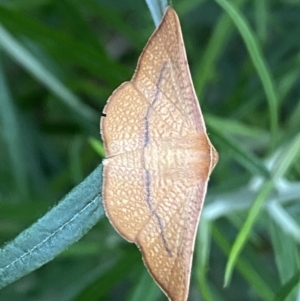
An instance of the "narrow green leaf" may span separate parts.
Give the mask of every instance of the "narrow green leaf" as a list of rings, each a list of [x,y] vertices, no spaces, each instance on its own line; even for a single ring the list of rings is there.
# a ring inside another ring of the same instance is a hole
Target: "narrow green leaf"
[[[278,152],[277,158],[274,161],[274,166],[272,169],[274,178],[279,178],[284,176],[285,174],[298,159],[300,154],[300,134],[298,134]]]
[[[0,6],[0,18],[3,27],[13,35],[24,37],[32,43],[36,44],[38,48],[45,49],[46,53],[51,55],[55,59],[58,64],[63,64],[63,66],[67,66],[75,64],[89,73],[99,78],[112,87],[116,86],[123,80],[131,76],[132,72],[126,67],[114,61],[107,52],[107,51],[100,41],[97,33],[93,33],[97,42],[87,43],[84,39],[82,40],[73,35],[68,31],[58,31],[55,27],[49,26],[44,22],[40,22],[29,15],[24,14],[23,10],[8,9]],[[59,15],[61,13],[55,12]],[[112,17],[109,13],[108,16]]]
[[[0,288],[1,288],[38,268],[51,260],[69,246],[81,238],[90,228],[96,224],[99,219],[103,214],[102,201],[100,194],[102,174],[102,166],[100,165],[80,184],[76,187],[56,206],[29,228],[27,229],[11,242],[4,246],[0,251]]]
[[[224,285],[227,286],[230,282],[234,267],[238,257],[242,250],[250,234],[250,232],[254,224],[265,201],[272,190],[274,185],[272,181],[268,180],[261,188],[256,197],[245,222],[236,239],[232,247],[228,260],[226,267],[225,274]]]
[[[231,151],[235,159],[244,167],[254,175],[258,174],[262,176],[267,179],[270,178],[270,173],[264,165],[259,158],[255,157],[255,155],[242,146],[236,141],[234,139],[224,135],[218,128],[217,125],[207,122],[210,126],[210,132],[212,132],[215,138],[215,140],[219,140],[222,145],[227,148],[228,151]]]
[[[237,269],[248,282],[251,283],[252,287],[256,292],[258,296],[260,296],[263,300],[267,300],[272,301],[274,294],[269,286],[259,272],[258,272],[241,256],[237,259],[236,266],[237,264]],[[228,255],[230,252],[230,245],[228,240],[215,225],[212,228],[212,234],[214,239],[225,255]]]
[[[140,260],[140,254],[137,252],[133,253],[128,256],[128,253],[122,252],[121,256],[117,259],[115,263],[107,272],[96,279],[82,290],[72,301],[92,301],[105,300],[104,296],[105,297],[112,288],[119,281],[124,278],[132,269],[136,268],[137,260]]]
[[[118,9],[114,9],[99,1],[89,0],[85,1],[85,5],[95,12],[100,19],[104,22],[111,28],[115,29],[118,33],[122,34],[125,38],[129,40],[131,44],[136,46],[137,48],[141,46],[144,42],[143,36],[141,36],[139,32],[128,24],[128,20],[124,19],[124,17]]]
[[[256,30],[260,41],[265,41],[267,36],[268,12],[269,13],[268,9],[268,5],[267,1],[255,0],[254,3],[254,7],[256,20]]]
[[[250,210],[245,223],[242,228],[237,237],[232,248],[228,261],[226,268],[225,277],[225,286],[229,283],[233,270],[236,261],[246,242],[251,230],[266,199],[273,188],[274,184],[270,179],[263,185],[258,194]],[[272,168],[273,172],[272,173],[274,179],[284,176],[285,172],[286,172],[297,157],[299,152],[300,146],[300,134],[287,147],[283,148],[277,158],[276,158],[274,166]]]
[[[292,236],[294,240],[300,243],[300,226],[277,201],[268,202],[267,209],[270,215],[277,224],[281,226],[281,229],[285,229],[285,235],[290,239],[289,235],[290,236]]]
[[[162,295],[162,293],[158,286],[153,279],[149,274],[147,270],[143,266],[143,272],[140,273],[142,274],[139,278],[138,282],[135,284],[132,292],[127,300],[130,301],[139,301],[141,300],[146,301],[150,301],[157,300],[160,295]],[[144,293],[147,292],[146,294]]]
[[[1,60],[1,56],[0,56],[0,100],[1,98],[0,115],[1,133],[5,141],[8,149],[8,153],[10,157],[11,169],[15,179],[15,185],[17,192],[19,192],[25,197],[29,195],[29,190],[28,175],[26,169],[27,165],[22,163],[25,162],[24,153],[21,141],[22,141],[21,126],[20,122],[18,122],[18,115],[6,81],[2,63]],[[0,55],[1,55],[1,50],[0,51]]]
[[[81,136],[75,136],[73,140],[70,142],[69,147],[69,168],[71,172],[69,173],[72,175],[73,181],[74,183],[78,183],[83,177],[83,165],[81,153],[83,152],[82,148],[85,141],[85,138]]]
[[[156,27],[160,24],[162,17],[167,6],[167,1],[165,0],[145,0],[148,6]]]
[[[300,277],[300,271],[297,271],[293,276],[280,290],[274,299],[274,301],[286,301],[288,296],[298,287],[298,294],[297,300],[299,299],[299,295],[300,287],[299,289]]]
[[[205,301],[212,301],[214,300],[212,296],[211,291],[207,279],[207,270],[209,259],[210,248],[211,240],[211,222],[202,216],[199,227],[200,231],[198,231],[196,238],[196,249],[197,253],[196,254],[195,266],[197,267],[196,271],[197,275],[198,287]]]
[[[300,113],[300,99],[297,100],[299,101],[296,101],[297,104],[291,115],[290,119],[288,120],[288,124],[289,128],[296,128],[296,130],[298,130],[300,122],[300,117],[299,119]],[[298,73],[297,75],[297,84],[298,82]],[[298,70],[296,71],[298,71],[297,73],[300,71]]]
[[[60,98],[75,112],[85,120],[94,122],[98,121],[99,116],[95,111],[80,101],[80,99],[75,95],[66,87],[39,61],[22,45],[0,24],[0,47],[10,56],[18,62],[39,81],[47,87],[56,95]]]
[[[228,118],[228,119],[205,113],[205,119],[206,123],[209,127],[213,127],[217,130],[218,129],[222,129],[222,131],[229,135],[242,136],[243,138],[252,139],[253,143],[258,141],[261,142],[269,143],[270,138],[269,136],[269,132],[258,127],[252,125],[248,125],[233,119]]]
[[[103,158],[105,158],[105,151],[103,145],[99,140],[94,138],[95,137],[90,137],[89,140],[89,142],[93,149]]]
[[[233,3],[226,0],[215,0],[229,15],[231,17],[245,42],[247,48],[249,52],[250,56],[259,76],[263,86],[267,99],[269,105],[270,119],[270,126],[272,139],[271,140],[271,145],[273,149],[277,141],[278,127],[278,109],[277,98],[272,78],[255,37],[246,20],[243,16],[234,5]]]
[[[286,283],[292,278],[294,274],[300,271],[300,267],[299,262],[300,256],[297,249],[298,249],[297,244],[294,240],[290,239],[291,237],[285,233],[284,229],[279,227],[276,220],[269,218],[269,225],[270,233],[273,249],[275,254],[275,258],[276,264],[280,279],[282,284]]]
[[[226,45],[230,37],[230,31],[232,30],[233,26],[232,22],[230,18],[226,13],[220,19],[216,26],[214,27],[214,31],[210,37],[209,42],[201,59],[199,65],[197,69],[194,77],[195,89],[197,92],[198,97],[201,102],[204,97],[205,90],[215,71],[215,66],[217,61],[223,52]],[[237,0],[234,4],[238,7],[242,6],[247,0]]]

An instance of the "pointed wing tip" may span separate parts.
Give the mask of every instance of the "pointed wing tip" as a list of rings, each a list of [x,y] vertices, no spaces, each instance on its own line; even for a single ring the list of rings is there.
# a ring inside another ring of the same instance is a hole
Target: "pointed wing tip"
[[[172,17],[178,19],[178,16],[175,10],[172,6],[167,6],[166,10],[165,11],[164,15],[162,19],[162,24],[163,22],[163,20],[167,18],[171,18]]]
[[[173,290],[164,283],[159,279],[159,276],[151,264],[151,261],[148,260],[147,255],[142,245],[137,238],[136,240],[135,238],[134,242],[142,254],[142,258],[143,262],[149,273],[157,285],[161,288],[162,292],[166,295],[169,301],[186,301],[188,297],[189,292],[190,280],[190,276],[186,277],[184,283],[184,289],[180,291],[182,293],[177,293],[179,292]]]

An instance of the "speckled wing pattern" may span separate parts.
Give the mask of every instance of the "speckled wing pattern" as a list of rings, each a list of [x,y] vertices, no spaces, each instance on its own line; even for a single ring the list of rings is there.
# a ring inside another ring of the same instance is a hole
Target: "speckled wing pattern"
[[[137,244],[141,250],[144,261],[152,276],[172,301],[187,301],[193,252],[196,232],[210,174],[217,161],[217,153],[207,137],[204,122],[190,76],[179,21],[175,11],[169,6],[160,25],[150,38],[139,60],[137,68],[132,80],[121,85],[110,97],[104,111],[105,116],[101,120],[101,131],[107,156],[104,164],[103,199],[106,213],[116,230],[126,239]]]

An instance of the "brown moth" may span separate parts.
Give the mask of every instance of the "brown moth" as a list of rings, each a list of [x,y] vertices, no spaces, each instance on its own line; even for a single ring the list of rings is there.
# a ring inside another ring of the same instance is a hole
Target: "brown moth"
[[[152,276],[171,301],[186,301],[188,296],[192,261],[196,232],[207,188],[209,177],[218,160],[218,155],[206,133],[206,128],[190,75],[179,19],[173,8],[168,7],[160,25],[151,36],[140,57],[133,78],[116,89],[110,97],[104,110],[104,115],[101,119],[101,132],[107,157],[103,164],[103,200],[107,216],[114,227],[128,241],[136,243],[141,250],[144,262]]]

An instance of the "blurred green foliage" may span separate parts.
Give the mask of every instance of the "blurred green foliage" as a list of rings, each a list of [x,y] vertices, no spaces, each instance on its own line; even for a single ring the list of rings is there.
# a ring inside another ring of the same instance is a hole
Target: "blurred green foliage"
[[[193,79],[211,139],[219,152],[220,160],[212,175],[197,238],[189,300],[300,300],[300,201],[300,162],[299,158],[300,130],[300,3],[292,0],[215,0],[200,0],[172,1],[179,15]],[[103,159],[103,149],[94,141],[99,140],[99,120],[107,98],[118,85],[132,77],[139,54],[155,27],[145,2],[130,0],[57,0],[0,0],[0,245],[12,239],[46,213],[72,188],[81,182]],[[104,216],[99,223],[82,239],[49,263],[0,291],[0,300],[81,300],[166,300],[147,273],[136,247],[119,238]],[[225,272],[227,287],[223,288]]]

